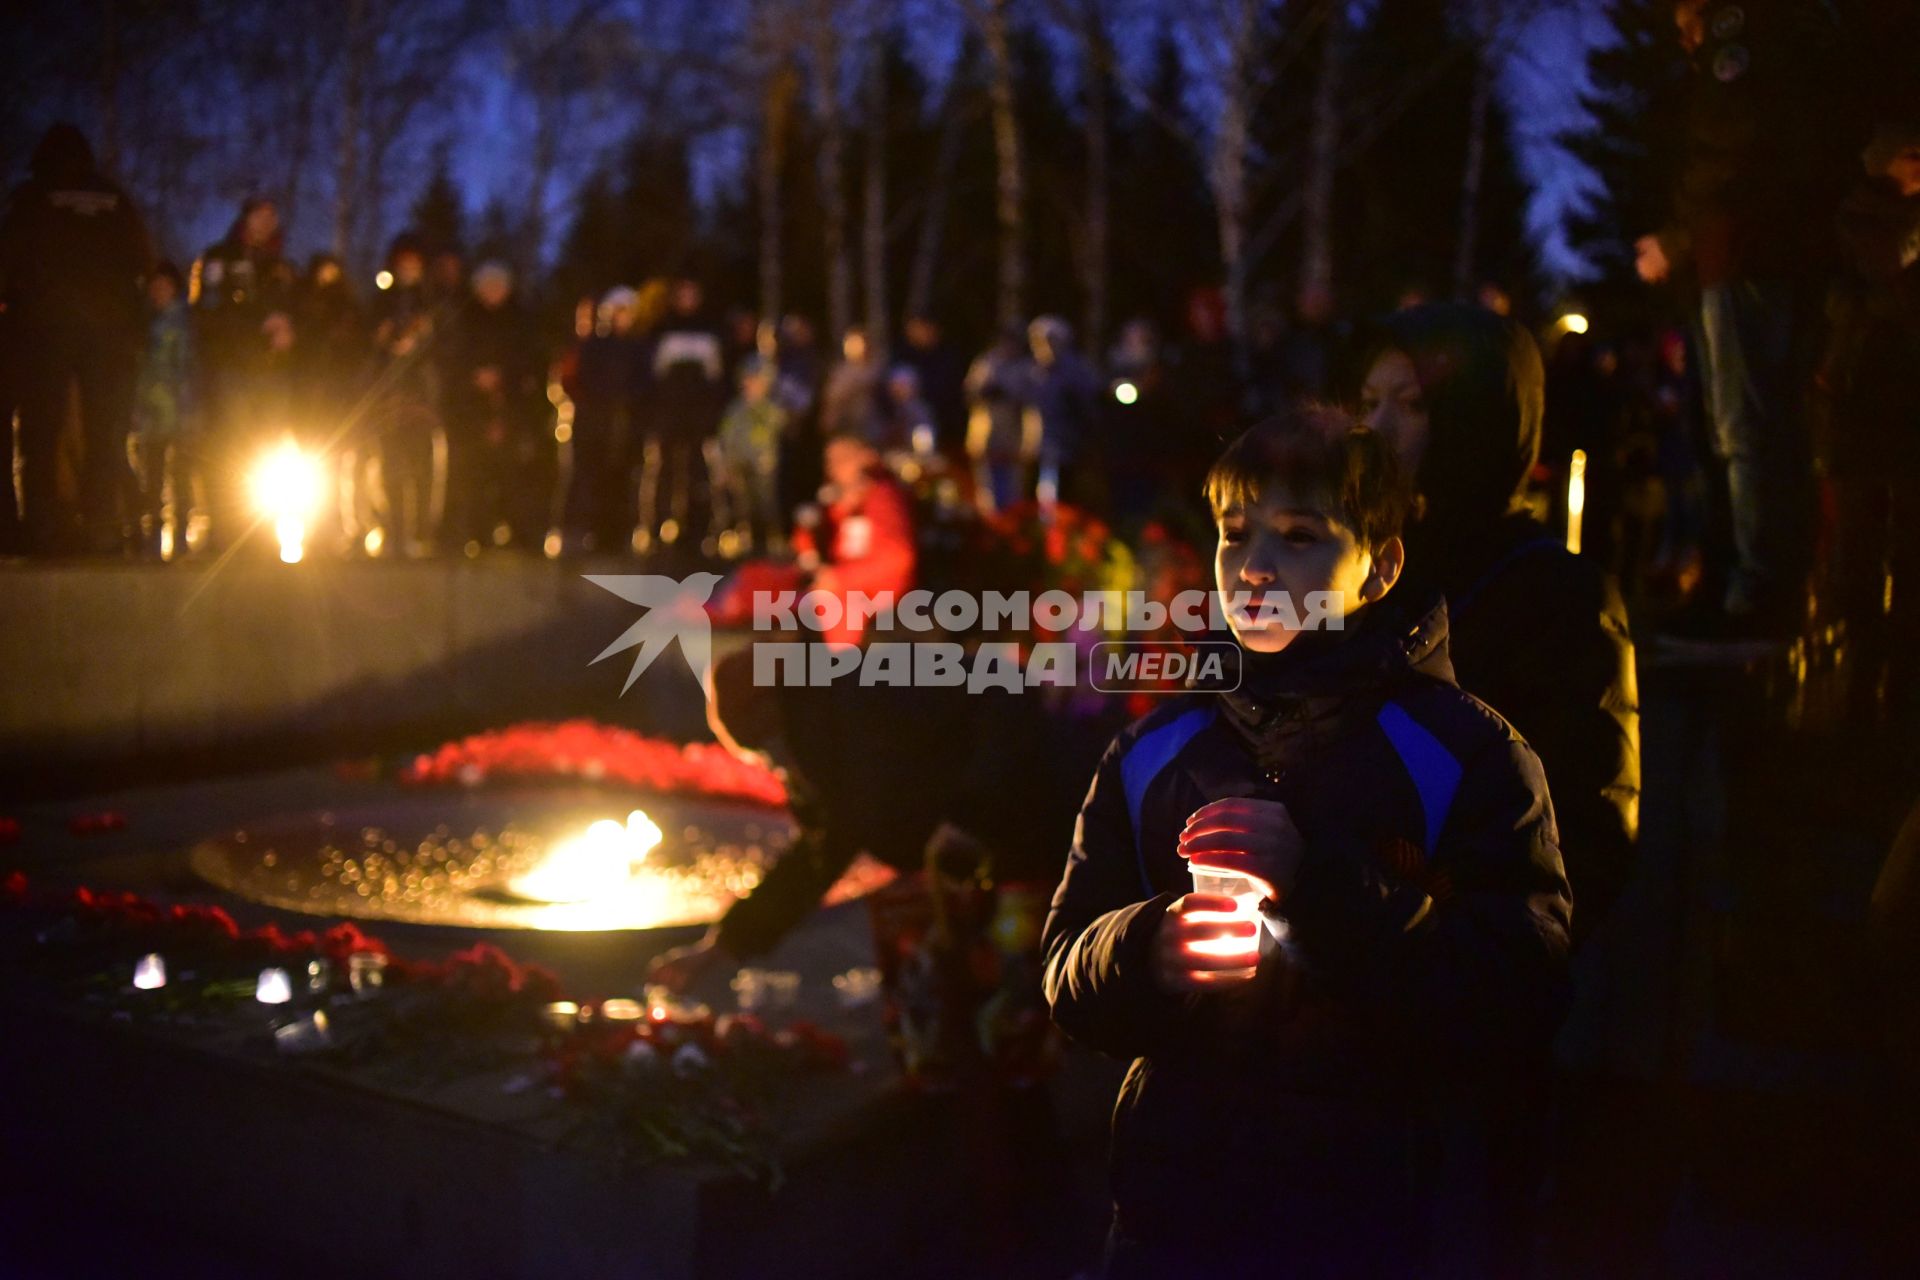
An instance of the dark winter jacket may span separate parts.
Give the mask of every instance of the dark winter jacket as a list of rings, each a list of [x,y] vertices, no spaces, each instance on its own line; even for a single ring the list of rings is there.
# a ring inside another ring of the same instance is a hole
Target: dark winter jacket
[[[308,284],[296,294],[294,306],[295,341],[294,360],[305,403],[341,419],[328,424],[332,431],[346,426],[362,394],[369,368],[370,332],[363,310],[343,279],[325,286]]]
[[[1690,258],[1701,285],[1715,285],[1738,279],[1791,279],[1809,274],[1824,258],[1826,219],[1832,207],[1824,192],[1847,148],[1832,146],[1837,104],[1831,80],[1839,41],[1831,5],[1820,0],[1727,0],[1708,4],[1704,16],[1706,40],[1693,54],[1672,223],[1659,234],[1668,257],[1677,262]]]
[[[627,440],[636,430],[640,405],[646,384],[646,345],[631,334],[608,333],[592,335],[581,342],[573,373],[563,381],[575,408],[574,437],[593,445]]]
[[[1545,781],[1535,755],[1503,719],[1452,683],[1444,603],[1416,618],[1382,601],[1351,634],[1307,652],[1248,659],[1247,683],[1239,694],[1188,693],[1121,732],[1099,764],[1044,933],[1045,987],[1056,1022],[1078,1041],[1133,1061],[1114,1116],[1113,1178],[1118,1236],[1150,1248],[1177,1248],[1196,1274],[1229,1274],[1250,1253],[1275,1274],[1375,1255],[1365,1233],[1405,1237],[1415,1205],[1437,1190],[1405,1164],[1408,1137],[1441,1119],[1496,1110],[1518,1074],[1536,1070],[1556,1019],[1571,907]],[[1266,956],[1254,981],[1233,992],[1174,996],[1155,984],[1149,957],[1166,906],[1191,888],[1176,842],[1189,814],[1216,798],[1251,795],[1283,802],[1305,840],[1306,858],[1281,908],[1292,928],[1291,951]],[[1353,1222],[1362,1204],[1379,1210],[1368,1226]]]
[[[530,316],[512,299],[492,309],[471,298],[452,313],[437,348],[442,362],[441,378],[447,419],[457,429],[470,429],[497,419],[516,425],[530,420],[530,411],[538,406],[544,368]],[[484,392],[473,384],[477,370],[492,368],[499,374],[499,391]]]
[[[1521,512],[1521,493],[1539,452],[1544,378],[1538,350],[1525,328],[1477,307],[1435,304],[1398,313],[1380,322],[1373,345],[1404,351],[1414,363],[1429,415],[1429,438],[1417,481],[1426,512],[1407,535],[1409,583],[1415,591],[1441,591],[1450,604],[1453,664],[1461,686],[1506,717],[1538,754],[1553,792],[1568,875],[1580,906],[1578,936],[1584,937],[1605,917],[1629,877],[1637,838],[1640,779],[1638,696],[1633,645],[1619,591],[1595,564],[1568,553],[1543,525]]]
[[[696,313],[670,315],[655,336],[650,363],[649,428],[665,439],[682,443],[699,442],[715,433],[728,396],[723,347],[717,330],[708,318]]]
[[[1094,368],[1074,350],[1060,351],[1051,363],[1035,362],[1032,368],[1032,403],[1040,418],[1042,434],[1041,450],[1065,462],[1072,461],[1086,445],[1094,442],[1100,406],[1100,388]]]
[[[395,284],[377,294],[370,309],[380,388],[385,398],[420,402],[430,405],[437,403],[438,384],[437,345],[442,322],[439,301],[425,283]]]
[[[122,189],[98,172],[91,149],[76,129],[62,124],[49,130],[32,157],[30,178],[11,193],[0,229],[0,294],[23,335],[44,328],[75,329],[108,335],[131,346],[138,342],[143,326],[142,280],[152,264],[151,246],[143,221]]]

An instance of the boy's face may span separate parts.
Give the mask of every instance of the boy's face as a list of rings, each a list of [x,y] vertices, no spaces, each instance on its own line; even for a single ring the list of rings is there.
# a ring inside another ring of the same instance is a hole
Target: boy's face
[[[1327,618],[1343,618],[1386,594],[1397,579],[1404,556],[1399,539],[1392,539],[1373,556],[1357,541],[1352,530],[1318,504],[1297,497],[1284,486],[1271,483],[1256,502],[1219,512],[1215,583],[1227,605],[1226,613],[1235,636],[1252,653],[1275,653],[1287,648],[1302,631],[1312,628],[1315,604],[1325,596]]]
[[[155,275],[148,280],[148,295],[151,307],[157,311],[163,311],[172,305],[178,296],[178,289],[173,279],[164,275]]]

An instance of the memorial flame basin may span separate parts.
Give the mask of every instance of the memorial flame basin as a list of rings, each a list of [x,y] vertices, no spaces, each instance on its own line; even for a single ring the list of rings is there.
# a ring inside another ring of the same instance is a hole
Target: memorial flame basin
[[[187,854],[194,873],[217,888],[263,906],[321,916],[489,930],[613,931],[667,929],[709,923],[756,883],[792,838],[787,815],[761,806],[683,795],[617,794],[595,787],[522,789],[506,793],[451,793],[435,789],[338,809],[267,817],[225,835],[198,841]]]

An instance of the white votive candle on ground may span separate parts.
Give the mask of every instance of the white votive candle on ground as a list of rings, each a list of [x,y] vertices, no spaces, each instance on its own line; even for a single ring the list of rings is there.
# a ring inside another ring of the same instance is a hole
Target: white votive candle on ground
[[[163,957],[157,953],[150,953],[143,956],[136,962],[133,973],[133,987],[143,990],[150,990],[164,987],[168,979],[166,967]]]

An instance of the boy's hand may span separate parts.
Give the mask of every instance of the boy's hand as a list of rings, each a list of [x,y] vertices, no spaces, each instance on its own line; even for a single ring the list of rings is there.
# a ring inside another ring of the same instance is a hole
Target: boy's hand
[[[1189,894],[1169,904],[1154,938],[1153,966],[1156,982],[1165,990],[1175,993],[1204,991],[1245,982],[1255,975],[1259,952],[1259,923],[1245,918],[1232,918],[1236,903],[1224,895]]]
[[[1283,803],[1253,798],[1228,798],[1211,802],[1192,813],[1179,839],[1178,853],[1197,865],[1241,872],[1262,883],[1267,897],[1279,903],[1291,890],[1305,851],[1304,840]]]
[[[698,941],[669,951],[655,958],[650,964],[647,978],[648,982],[665,986],[676,994],[682,994],[712,970],[737,966],[737,960],[710,934]]]

